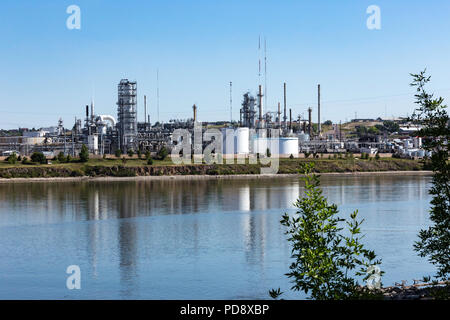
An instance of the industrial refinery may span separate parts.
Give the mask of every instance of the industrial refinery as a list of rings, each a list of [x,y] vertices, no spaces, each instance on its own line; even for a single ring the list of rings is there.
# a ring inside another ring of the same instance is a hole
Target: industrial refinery
[[[57,126],[35,130],[21,129],[22,135],[0,137],[0,150],[5,157],[13,153],[27,156],[34,152],[43,152],[48,158],[61,153],[75,157],[79,154],[82,146],[86,145],[92,155],[102,155],[115,154],[117,149],[123,153],[139,151],[157,153],[163,146],[170,151],[174,147],[173,132],[177,129],[184,129],[192,133],[199,128],[204,132],[211,127],[220,128],[223,136],[222,153],[226,155],[235,155],[246,156],[250,154],[258,154],[265,155],[268,151],[272,155],[282,157],[299,157],[299,154],[336,153],[349,152],[375,154],[379,152],[388,153],[396,153],[405,157],[423,157],[428,155],[421,148],[421,138],[409,136],[416,129],[406,125],[405,132],[410,131],[408,135],[392,138],[381,134],[365,137],[348,135],[348,131],[342,131],[342,125],[333,124],[324,130],[324,123],[321,118],[321,86],[317,85],[317,121],[313,123],[313,106],[306,109],[308,116],[305,120],[300,115],[293,119],[292,109],[287,106],[287,83],[282,83],[283,97],[283,107],[278,102],[278,110],[264,110],[263,87],[259,84],[255,96],[250,92],[243,92],[239,122],[199,122],[197,115],[202,110],[197,105],[192,105],[193,117],[185,120],[171,120],[167,123],[152,123],[147,109],[147,96],[143,95],[144,106],[140,109],[144,114],[144,122],[138,122],[138,86],[136,81],[121,79],[117,86],[117,111],[116,116],[108,114],[96,114],[94,100],[85,106],[85,119],[76,119],[71,129],[66,129],[61,118]],[[353,119],[355,131],[366,122],[382,124],[383,119]]]

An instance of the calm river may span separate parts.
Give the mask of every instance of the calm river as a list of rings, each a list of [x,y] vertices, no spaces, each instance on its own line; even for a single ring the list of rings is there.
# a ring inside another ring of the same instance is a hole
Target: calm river
[[[237,180],[70,182],[0,184],[0,299],[266,299],[270,288],[290,289],[290,282],[285,276],[290,262],[290,249],[279,221],[283,212],[296,212],[293,203],[302,193],[301,184],[296,177],[267,179],[241,179]],[[430,197],[427,192],[430,181],[428,176],[401,175],[395,176],[322,176],[323,191],[330,201],[338,204],[341,214],[346,215],[357,208],[365,222],[362,229],[366,236],[364,241],[383,261],[381,268],[386,272],[383,278],[383,285],[391,285],[396,281],[418,279],[433,272],[433,268],[412,250],[418,230],[428,224],[428,212]],[[81,290],[68,290],[66,285],[68,265],[79,265],[81,272]],[[284,298],[305,298],[301,293],[287,294]]]

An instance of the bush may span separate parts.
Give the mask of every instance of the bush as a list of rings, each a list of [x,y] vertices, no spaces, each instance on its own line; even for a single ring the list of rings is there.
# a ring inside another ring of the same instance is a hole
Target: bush
[[[295,215],[291,217],[287,214],[283,215],[281,222],[287,229],[288,240],[292,247],[291,256],[294,260],[290,267],[290,272],[286,274],[293,282],[292,290],[297,291],[301,290],[310,294],[310,298],[318,300],[329,300],[366,298],[374,293],[362,290],[356,278],[362,276],[377,288],[381,287],[381,282],[379,277],[383,274],[376,265],[380,264],[381,260],[375,260],[376,256],[374,252],[365,249],[361,242],[360,229],[362,221],[357,221],[357,211],[352,212],[348,220],[338,217],[339,210],[335,204],[329,204],[327,200],[322,194],[319,177],[312,173],[313,166],[307,163],[303,168],[305,187],[305,194],[303,198],[299,198],[295,204],[298,209]],[[274,299],[282,293],[279,289],[268,292]]]
[[[72,161],[72,157],[69,155],[67,155],[66,160],[67,163],[70,163]]]
[[[6,161],[10,164],[16,164],[17,160],[18,160],[17,157],[16,153],[12,153],[7,159],[6,157]]]
[[[115,156],[118,158],[120,158],[122,154],[121,150],[119,149],[118,148],[115,152]]]
[[[164,146],[159,150],[157,155],[159,160],[165,160],[168,155],[168,150]]]
[[[378,160],[380,159],[380,156],[378,152],[377,152],[375,156],[375,159]]]
[[[147,160],[147,165],[153,165],[153,159],[150,157],[148,157]]]
[[[45,164],[47,163],[47,159],[46,158],[42,152],[34,152],[31,156],[31,160],[32,162],[41,164]]]
[[[89,152],[87,147],[84,143],[81,148],[80,155],[79,153],[80,161],[81,162],[87,162],[89,159]]]
[[[134,153],[135,152],[131,149],[130,148],[127,152],[127,153],[130,158],[133,157]]]
[[[21,162],[21,163],[25,165],[33,163],[28,159],[28,158],[24,156]]]
[[[271,157],[271,153],[269,148],[268,147],[266,151],[266,155],[269,159]]]
[[[310,153],[308,152],[304,152],[304,157],[305,159],[309,157]]]
[[[66,158],[63,152],[61,152],[57,155],[56,159],[59,163],[63,163],[66,162]]]
[[[151,154],[150,151],[146,151],[145,156],[145,157],[148,161],[149,158],[151,158]]]
[[[290,160],[294,159],[294,157],[292,153],[289,157],[289,159],[292,159]]]

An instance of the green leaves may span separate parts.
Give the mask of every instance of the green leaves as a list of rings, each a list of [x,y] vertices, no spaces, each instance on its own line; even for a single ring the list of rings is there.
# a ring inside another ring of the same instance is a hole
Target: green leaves
[[[363,221],[357,221],[357,211],[351,213],[349,220],[337,217],[339,212],[336,204],[329,204],[327,200],[322,194],[319,177],[313,173],[313,164],[307,163],[302,167],[300,172],[304,174],[303,180],[305,184],[305,194],[303,198],[298,199],[295,205],[299,210],[292,217],[285,213],[282,217],[280,223],[287,228],[286,233],[292,248],[291,258],[295,261],[289,266],[290,272],[286,274],[293,282],[292,290],[310,293],[310,299],[349,299],[361,297],[361,289],[355,277],[364,275],[369,266],[380,264],[376,257],[375,253],[364,248],[360,241],[360,226]],[[346,225],[349,236],[342,234]],[[271,296],[275,291],[271,289]]]
[[[414,245],[414,249],[418,252],[420,257],[427,257],[430,262],[438,267],[436,277],[444,280],[448,279],[450,272],[450,174],[449,153],[450,129],[449,125],[450,119],[446,110],[447,106],[443,104],[444,99],[440,97],[436,98],[425,90],[425,87],[430,80],[430,76],[426,76],[426,71],[423,71],[418,74],[410,74],[413,78],[411,86],[416,87],[416,102],[419,106],[409,120],[421,126],[418,135],[423,137],[423,146],[425,150],[433,152],[432,153],[430,166],[434,173],[432,182],[432,186],[429,192],[433,197],[431,202],[430,219],[432,223],[430,227],[419,232],[419,240]]]

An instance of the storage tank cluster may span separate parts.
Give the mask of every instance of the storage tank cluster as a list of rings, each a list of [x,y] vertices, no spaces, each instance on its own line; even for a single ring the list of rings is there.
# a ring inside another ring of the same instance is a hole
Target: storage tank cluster
[[[257,154],[266,154],[268,148],[272,155],[275,155],[288,157],[292,154],[294,157],[298,157],[299,150],[298,145],[299,141],[298,137],[290,137],[268,138],[255,135],[250,137],[250,132],[249,128],[243,127],[235,129],[224,128],[221,130],[223,141],[223,154],[229,154],[246,155],[250,153]]]

